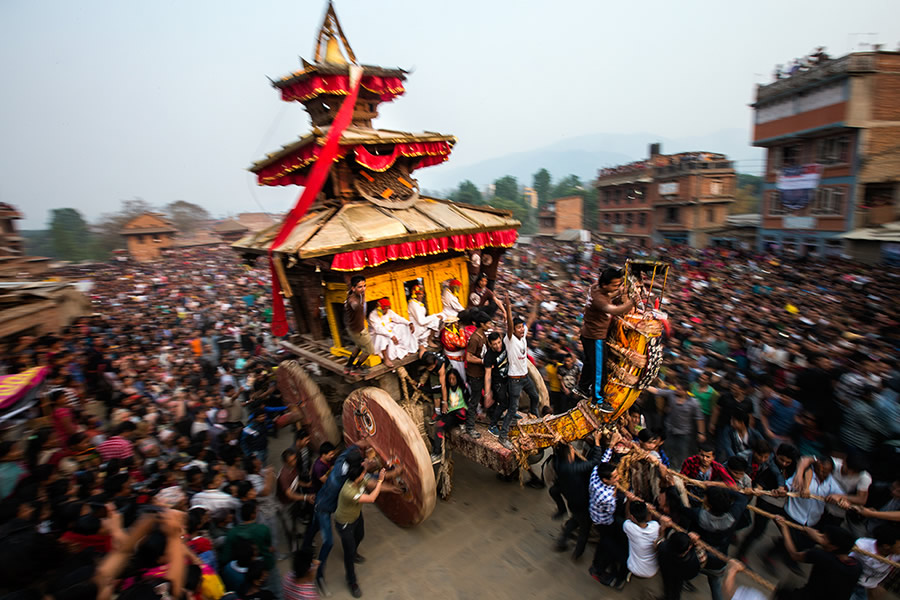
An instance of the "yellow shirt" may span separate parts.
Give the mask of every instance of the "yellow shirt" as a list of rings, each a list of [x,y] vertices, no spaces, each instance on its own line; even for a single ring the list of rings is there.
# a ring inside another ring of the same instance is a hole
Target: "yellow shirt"
[[[548,377],[549,389],[550,392],[561,392],[562,389],[558,375],[558,365],[553,362],[546,364],[546,372]]]

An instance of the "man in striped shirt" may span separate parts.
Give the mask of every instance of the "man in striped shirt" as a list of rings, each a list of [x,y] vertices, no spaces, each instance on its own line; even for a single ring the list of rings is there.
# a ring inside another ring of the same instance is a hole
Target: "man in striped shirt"
[[[134,455],[133,446],[131,439],[135,434],[136,427],[134,423],[130,421],[122,421],[115,430],[115,434],[96,447],[96,449],[105,463],[114,458],[122,460],[130,458]]]
[[[622,439],[620,433],[616,432],[611,435],[609,446],[602,456],[601,462],[594,467],[589,480],[589,511],[591,519],[599,532],[600,538],[589,572],[592,577],[605,585],[612,585],[615,579],[606,573],[607,569],[624,560],[622,549],[628,549],[622,538],[621,524],[616,523],[615,514],[617,506],[617,485],[620,478],[615,466],[609,462],[614,448]],[[599,443],[599,431],[595,435],[595,443]]]

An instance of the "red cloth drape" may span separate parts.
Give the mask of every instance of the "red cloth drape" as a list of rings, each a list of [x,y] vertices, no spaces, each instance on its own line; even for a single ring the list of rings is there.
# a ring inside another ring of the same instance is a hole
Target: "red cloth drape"
[[[361,67],[351,66],[351,83],[349,92],[337,114],[317,160],[309,174],[306,186],[296,204],[288,215],[269,249],[269,259],[272,284],[273,308],[272,331],[275,336],[285,336],[288,332],[288,325],[281,290],[280,282],[274,267],[273,251],[285,241],[298,222],[306,213],[324,184],[335,156],[338,152],[341,135],[350,124],[359,88]]]
[[[342,160],[351,150],[357,163],[371,170],[381,172],[391,167],[399,157],[419,157],[419,161],[414,165],[414,169],[439,164],[447,160],[453,148],[448,142],[421,142],[419,143],[398,143],[391,154],[382,156],[372,154],[362,145],[341,145],[333,160]],[[257,172],[258,183],[265,185],[304,185],[308,175],[303,169],[319,159],[322,147],[310,142],[289,156],[285,157]]]
[[[354,146],[355,161],[359,164],[371,170],[381,172],[390,168],[400,156],[409,157],[440,157],[442,162],[450,153],[452,148],[448,142],[422,142],[418,143],[401,143],[395,144],[393,152],[388,155],[373,155],[363,145]]]
[[[369,267],[374,267],[393,260],[400,260],[446,252],[452,250],[464,251],[492,247],[511,247],[517,239],[517,230],[506,230],[445,237],[389,245],[363,250],[352,251],[335,255],[332,262],[332,271],[359,271]]]
[[[304,101],[315,97],[321,94],[342,95],[348,95],[350,90],[349,75],[313,75],[308,78],[294,83],[281,89],[282,101]],[[406,92],[401,78],[393,77],[384,77],[370,75],[362,77],[360,86],[365,89],[379,96],[381,101],[390,101]]]

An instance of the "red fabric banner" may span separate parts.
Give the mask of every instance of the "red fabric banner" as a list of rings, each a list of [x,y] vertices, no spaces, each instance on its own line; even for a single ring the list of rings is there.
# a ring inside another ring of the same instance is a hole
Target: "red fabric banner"
[[[383,264],[389,261],[408,259],[420,256],[434,255],[452,250],[460,251],[482,249],[488,247],[511,247],[517,239],[517,230],[506,230],[445,237],[395,244],[368,249],[348,252],[335,255],[332,262],[332,271],[358,271]]]
[[[359,89],[361,67],[351,66],[350,90],[337,114],[326,139],[325,144],[319,153],[319,158],[310,171],[306,185],[296,204],[285,219],[279,232],[269,248],[269,259],[272,284],[273,308],[272,331],[275,336],[285,336],[289,331],[280,282],[274,266],[273,251],[285,241],[298,222],[306,213],[324,184],[335,156],[337,155],[341,136],[352,120],[353,112]]]
[[[354,146],[355,161],[359,164],[373,171],[382,172],[390,168],[400,156],[407,157],[439,157],[442,163],[448,157],[452,149],[448,142],[422,142],[418,143],[401,143],[395,144],[393,152],[388,155],[373,155],[363,145]]]
[[[282,101],[304,101],[315,97],[321,94],[346,95],[350,92],[349,75],[313,75],[308,78],[294,83],[281,89]],[[405,93],[402,79],[395,77],[384,77],[369,75],[363,77],[359,86],[379,96],[381,101],[391,101],[398,96]]]
[[[414,165],[414,169],[438,164],[447,160],[453,147],[447,142],[422,142],[418,143],[398,143],[391,154],[382,156],[372,154],[362,145],[352,145],[340,146],[333,160],[341,160],[352,150],[357,163],[371,170],[381,172],[391,167],[399,157],[420,157],[419,161]],[[309,174],[300,171],[319,159],[322,148],[314,143],[310,143],[289,156],[259,171],[257,175],[259,183],[265,185],[304,185]]]

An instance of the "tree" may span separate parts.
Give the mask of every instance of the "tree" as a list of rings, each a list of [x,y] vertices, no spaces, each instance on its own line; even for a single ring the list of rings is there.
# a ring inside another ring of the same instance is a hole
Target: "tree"
[[[93,243],[93,236],[90,231],[87,223],[76,209],[69,208],[51,210],[50,237],[55,256],[63,260],[80,261],[94,258],[95,247]]]
[[[550,173],[545,167],[533,174],[533,188],[537,194],[538,200],[538,206],[539,210],[544,207],[551,198],[552,184],[552,179]]]
[[[737,188],[735,192],[735,202],[729,205],[729,210],[730,214],[741,214],[756,213],[760,212],[760,208],[762,196],[763,178],[758,176],[742,173],[737,174]]]
[[[508,175],[494,181],[494,196],[515,202],[520,202],[520,196],[517,179],[513,176]]]
[[[524,203],[499,197],[494,197],[490,203],[491,207],[501,210],[506,210],[511,212],[514,218],[518,220],[523,224],[522,233],[528,233],[526,225],[529,220],[530,209]]]
[[[24,251],[27,256],[40,256],[57,258],[52,239],[50,230],[20,230],[19,233],[24,239]]]
[[[175,227],[182,232],[189,232],[194,231],[201,222],[210,219],[210,214],[206,209],[198,205],[182,200],[177,200],[166,205],[165,210]]]
[[[572,173],[558,182],[552,189],[552,197],[553,199],[576,195],[583,196],[585,195],[586,191],[579,177],[573,174]]]
[[[484,200],[482,194],[474,183],[469,180],[465,180],[459,184],[459,187],[450,194],[450,199],[455,202],[473,205],[484,205]]]

